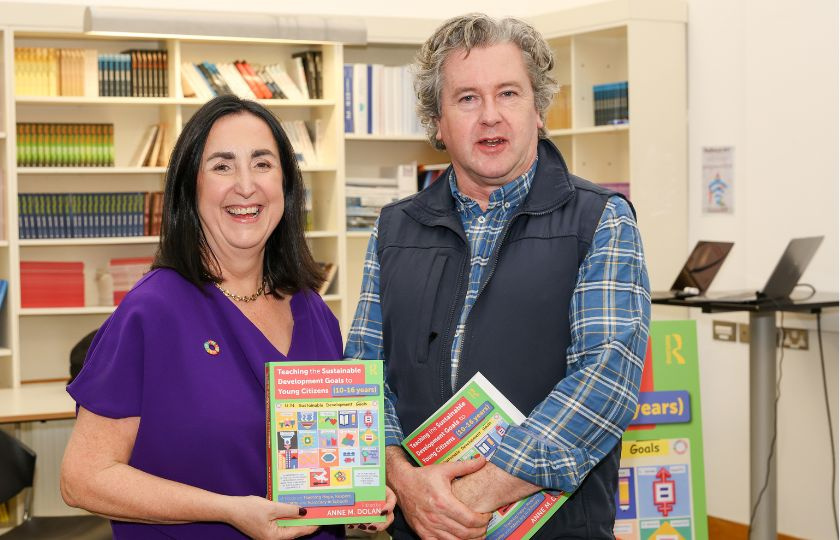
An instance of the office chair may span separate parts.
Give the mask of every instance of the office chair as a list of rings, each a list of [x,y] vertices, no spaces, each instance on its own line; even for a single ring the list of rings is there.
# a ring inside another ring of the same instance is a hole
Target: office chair
[[[31,517],[30,510],[32,499],[32,489],[35,469],[36,455],[32,450],[5,431],[0,430],[0,503],[7,502],[28,487],[24,503],[24,521],[4,534],[0,534],[0,540],[44,539],[61,540],[65,539],[84,540],[107,540],[113,538],[109,520],[93,515],[79,516],[44,517]]]

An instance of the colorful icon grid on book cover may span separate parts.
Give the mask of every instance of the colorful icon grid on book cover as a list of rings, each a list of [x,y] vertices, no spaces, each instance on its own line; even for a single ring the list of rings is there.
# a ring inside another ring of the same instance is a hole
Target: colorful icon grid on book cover
[[[384,429],[384,402],[382,365],[380,361],[314,362],[273,362],[266,364],[267,441],[269,457],[268,466],[269,499],[307,507],[307,517],[282,521],[281,525],[312,525],[379,522],[386,519],[380,515],[385,499]]]

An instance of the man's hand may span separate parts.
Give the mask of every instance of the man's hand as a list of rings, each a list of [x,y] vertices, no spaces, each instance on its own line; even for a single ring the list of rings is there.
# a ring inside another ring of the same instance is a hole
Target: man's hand
[[[387,446],[386,451],[386,476],[388,483],[397,496],[399,505],[412,529],[423,538],[435,538],[439,540],[483,538],[486,533],[486,528],[491,514],[475,512],[452,495],[452,483],[455,478],[471,474],[483,467],[487,461],[481,459],[416,467],[409,463],[402,449],[397,446]]]
[[[470,474],[454,481],[452,485],[452,493],[467,506],[478,512],[492,512],[505,505],[522,499],[542,489],[542,488],[509,474],[488,461],[485,466]]]

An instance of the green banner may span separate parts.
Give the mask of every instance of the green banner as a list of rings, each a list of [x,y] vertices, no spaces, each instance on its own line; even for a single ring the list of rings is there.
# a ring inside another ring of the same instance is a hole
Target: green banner
[[[677,540],[708,539],[706,508],[700,391],[696,328],[695,321],[654,321],[651,326],[638,407],[631,426],[623,437],[619,487],[616,496],[616,522],[614,531],[617,540],[655,540],[662,537]]]

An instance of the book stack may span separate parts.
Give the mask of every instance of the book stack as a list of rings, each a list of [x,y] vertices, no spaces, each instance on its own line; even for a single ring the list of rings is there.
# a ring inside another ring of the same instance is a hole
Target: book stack
[[[305,81],[306,92],[310,99],[323,99],[322,55],[321,51],[315,50],[310,50],[292,54],[292,59],[293,71],[296,71],[294,79]]]
[[[129,237],[159,234],[162,209],[162,193],[122,192],[118,193],[18,193],[18,222],[20,239],[98,238],[103,237]]]
[[[17,96],[79,96],[96,97],[98,92],[98,82],[97,51],[92,49],[64,49],[40,47],[20,47],[15,49],[15,91]]]
[[[185,97],[196,97],[207,100],[219,95],[233,94],[244,99],[289,99],[298,100],[323,98],[323,85],[321,71],[321,51],[307,51],[294,54],[288,66],[277,64],[263,66],[250,63],[246,60],[237,60],[225,63],[214,63],[206,61],[198,63],[183,62],[182,67],[182,83]]]
[[[131,49],[118,54],[99,54],[98,59],[99,83],[99,95],[111,97],[168,97],[168,54],[166,50],[145,50]]]
[[[359,135],[417,135],[425,133],[416,115],[416,98],[409,66],[386,66],[379,64],[357,64],[344,64],[344,132]]]
[[[112,278],[113,288],[113,305],[118,305],[125,296],[142,276],[149,271],[153,261],[153,257],[140,257],[136,258],[124,258],[110,259],[108,267],[108,272]]]
[[[145,135],[141,141],[136,153],[130,164],[135,167],[152,167],[167,166],[172,148],[166,139],[167,133],[167,129],[166,124],[155,124],[148,128]]]
[[[21,308],[66,307],[81,307],[85,306],[84,293],[84,263],[77,262],[20,261],[21,294]]]
[[[163,191],[157,191],[144,194],[144,236],[159,236],[161,232],[162,217],[164,196]]]
[[[312,123],[314,135],[310,133],[310,129],[303,120],[283,120],[281,125],[289,140],[294,150],[297,161],[300,166],[315,166],[319,163],[316,148],[317,143],[322,139],[318,132],[321,126],[320,120],[316,120]]]
[[[593,86],[595,125],[610,125],[628,123],[629,119],[628,96],[628,85],[627,81],[603,84]]]
[[[18,123],[16,127],[17,141],[17,166],[22,167],[101,167],[114,165],[114,124],[66,124],[44,123]]]
[[[407,197],[416,192],[417,172],[417,166],[415,162],[394,167],[386,167],[382,169],[380,177],[347,177],[345,193],[346,203],[347,230],[365,231],[372,230],[383,206]]]

